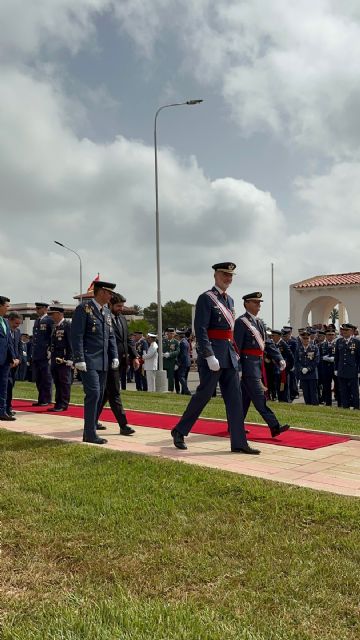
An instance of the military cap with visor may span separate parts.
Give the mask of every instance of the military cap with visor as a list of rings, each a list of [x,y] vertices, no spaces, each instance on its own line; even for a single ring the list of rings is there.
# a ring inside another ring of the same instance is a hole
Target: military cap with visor
[[[223,262],[221,263],[217,263],[213,265],[212,266],[212,267],[216,273],[216,271],[221,271],[226,273],[233,274],[235,273],[236,265],[235,263],[231,262]]]
[[[262,297],[262,293],[260,292],[252,292],[254,293],[245,294],[242,298],[244,302],[252,301],[263,302]]]

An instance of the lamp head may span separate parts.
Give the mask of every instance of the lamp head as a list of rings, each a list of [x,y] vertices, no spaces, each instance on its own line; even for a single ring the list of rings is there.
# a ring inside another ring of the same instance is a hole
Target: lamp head
[[[194,99],[186,101],[186,104],[189,105],[194,105],[199,104],[203,102],[203,99]]]
[[[57,241],[54,241],[54,243],[62,247],[63,247],[65,246],[61,243]]]

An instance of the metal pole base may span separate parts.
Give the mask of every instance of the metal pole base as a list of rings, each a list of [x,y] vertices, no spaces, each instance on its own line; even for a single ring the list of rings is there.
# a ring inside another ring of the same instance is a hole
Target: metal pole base
[[[166,371],[162,370],[157,370],[156,373],[155,386],[156,384],[156,392],[168,392],[168,384]]]

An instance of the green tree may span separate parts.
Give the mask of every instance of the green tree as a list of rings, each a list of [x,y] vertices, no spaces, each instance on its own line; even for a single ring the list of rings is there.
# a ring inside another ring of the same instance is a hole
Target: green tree
[[[339,312],[337,308],[335,307],[334,307],[330,314],[329,319],[333,325],[334,324],[337,322],[335,321],[339,319]]]
[[[192,305],[183,299],[182,299],[178,301],[169,301],[162,307],[162,322],[164,331],[167,327],[182,328],[191,326],[191,315]],[[144,319],[146,319],[154,330],[157,331],[157,303],[153,302],[148,307],[144,308]]]
[[[138,320],[133,320],[129,323],[128,327],[129,333],[133,333],[136,331],[142,331],[144,335],[147,335],[151,328],[147,320],[143,319],[136,319]]]

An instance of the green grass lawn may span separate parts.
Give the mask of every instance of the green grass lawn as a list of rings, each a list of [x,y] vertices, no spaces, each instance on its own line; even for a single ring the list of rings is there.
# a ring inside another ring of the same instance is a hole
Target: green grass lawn
[[[312,406],[301,404],[290,404],[269,402],[282,424],[288,423],[295,427],[305,428],[360,435],[360,412],[341,409],[336,407]],[[174,394],[147,393],[134,391],[122,391],[122,397],[124,406],[129,409],[135,409],[177,414],[181,415],[188,403],[188,397]],[[202,417],[218,418],[225,419],[225,409],[223,400],[219,397],[211,400],[203,412]],[[26,382],[17,382],[14,391],[14,397],[37,399],[37,392],[34,384]],[[75,403],[83,403],[83,392],[81,384],[72,385],[71,401]],[[247,418],[248,422],[262,422],[261,418],[251,404]]]
[[[360,638],[359,605],[360,563],[360,504],[358,500],[167,461],[43,439],[0,430],[1,489],[0,634],[3,640],[356,640]],[[134,394],[126,394],[127,406]]]

